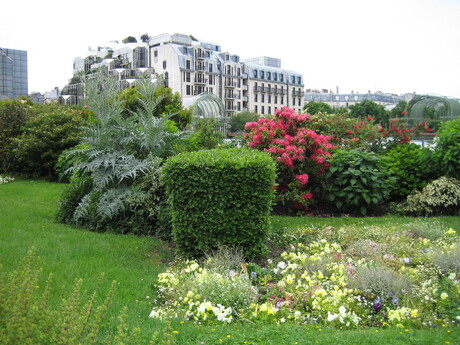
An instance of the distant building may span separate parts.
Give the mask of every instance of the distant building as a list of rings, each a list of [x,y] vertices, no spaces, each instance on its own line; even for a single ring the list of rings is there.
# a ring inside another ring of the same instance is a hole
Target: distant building
[[[12,98],[16,99],[22,96],[28,96],[28,78],[27,57],[27,53],[26,51],[3,48],[0,47],[0,98]]]
[[[382,92],[372,93],[370,91],[367,93],[347,93],[343,94],[335,93],[325,90],[320,91],[314,90],[306,90],[305,95],[305,103],[313,102],[324,102],[334,108],[348,107],[364,100],[369,100],[384,106],[390,106],[398,104],[402,100],[407,100],[407,96],[399,96],[394,94],[380,93]]]
[[[74,79],[81,73],[87,74],[101,68],[118,79],[122,89],[135,84],[137,79],[143,74],[153,78],[162,74],[165,84],[184,98],[196,96],[205,93],[211,93],[219,97],[224,105],[224,116],[230,116],[236,112],[250,111],[262,114],[274,114],[276,109],[286,106],[299,110],[304,106],[303,84],[303,76],[297,72],[281,69],[281,60],[269,57],[259,57],[242,61],[238,55],[221,51],[221,45],[211,42],[199,41],[187,35],[180,34],[151,36],[148,43],[128,43],[116,48],[98,47],[98,51],[92,51],[85,57],[79,57],[74,60]],[[83,96],[77,82],[64,87],[62,94],[68,104]]]

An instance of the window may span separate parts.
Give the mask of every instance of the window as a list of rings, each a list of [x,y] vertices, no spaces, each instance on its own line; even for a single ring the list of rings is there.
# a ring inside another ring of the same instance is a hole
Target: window
[[[273,73],[273,80],[276,81],[277,81],[277,73]]]
[[[209,63],[209,72],[213,72],[213,64]]]
[[[277,104],[278,102],[278,98],[275,94],[274,99],[274,103]]]
[[[260,71],[260,78],[263,79],[264,79],[264,71]]]
[[[298,101],[298,106],[301,106],[301,98],[299,98]]]
[[[240,76],[241,74],[241,68],[237,68],[237,75]]]
[[[154,50],[154,58],[157,58],[158,56],[158,50]]]
[[[214,88],[210,87],[208,89],[210,93],[213,93],[213,89]]]
[[[280,81],[283,82],[284,80],[284,75],[282,74],[280,74]]]
[[[294,85],[295,83],[295,76],[291,76],[291,80]]]
[[[268,103],[271,103],[271,95],[268,95]]]
[[[292,101],[292,105],[295,106],[295,97],[293,97]]]
[[[265,97],[264,96],[266,95],[262,94],[261,95],[261,102],[265,102]]]
[[[256,70],[254,70],[253,73],[254,78],[257,78],[258,76],[258,71]]]
[[[186,85],[186,95],[191,95],[191,89],[190,85]]]
[[[280,104],[283,105],[284,103],[284,96],[281,96],[280,99]]]
[[[212,85],[213,83],[213,76],[211,75],[209,75],[209,84]]]
[[[267,79],[270,80],[271,80],[271,73],[269,72],[267,72]]]
[[[258,107],[256,104],[254,108],[255,113],[259,112],[258,111]]]
[[[261,106],[261,114],[265,114],[264,107],[265,106]]]
[[[299,84],[300,86],[301,82],[301,77],[299,76],[297,76],[297,84]]]
[[[271,114],[271,108],[269,105],[268,110],[268,114]]]
[[[190,73],[188,72],[186,72],[186,82],[190,82]]]
[[[186,60],[186,69],[190,70],[191,68],[191,64],[190,60]]]
[[[258,94],[256,94],[258,93],[254,94],[254,101],[257,102],[258,102]]]
[[[165,60],[163,60],[163,69],[166,69],[167,67],[167,61]]]

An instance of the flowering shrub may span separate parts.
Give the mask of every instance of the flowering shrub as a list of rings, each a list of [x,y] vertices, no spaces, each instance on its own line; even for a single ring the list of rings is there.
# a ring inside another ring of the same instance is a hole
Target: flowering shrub
[[[250,122],[245,125],[245,137],[249,142],[249,147],[270,153],[278,164],[278,184],[277,203],[278,207],[287,210],[294,208],[305,209],[311,204],[314,197],[315,180],[321,177],[327,171],[329,164],[325,159],[331,155],[330,150],[335,147],[330,142],[331,137],[319,134],[308,128],[311,117],[307,114],[296,114],[293,109],[285,107],[277,110],[275,116],[271,119],[263,118],[255,122]]]
[[[176,264],[158,276],[158,300],[150,314],[152,318],[176,317],[202,323],[228,323],[240,320],[264,321],[278,323],[320,323],[339,327],[376,326],[432,326],[440,322],[454,325],[460,323],[460,268],[457,255],[460,251],[460,238],[453,229],[442,230],[436,238],[421,237],[417,230],[418,225],[414,224],[401,231],[377,228],[364,229],[362,233],[356,233],[355,228],[334,230],[329,227],[322,230],[303,229],[311,240],[292,245],[278,257],[268,260],[264,268],[253,264],[242,265],[240,270],[217,271],[210,268],[206,262],[202,265],[192,261]],[[363,256],[350,248],[359,237],[363,238],[362,246],[369,246],[367,253],[379,248],[376,254]]]
[[[346,148],[362,148],[373,151],[381,151],[390,144],[398,144],[410,141],[415,136],[422,132],[432,132],[427,122],[421,122],[410,127],[405,120],[397,119],[393,119],[389,120],[389,125],[385,126],[376,123],[374,117],[370,116],[361,119],[349,117],[347,114],[336,115],[323,114],[312,117],[311,124],[311,128],[319,133],[330,135],[332,144]]]
[[[5,176],[1,176],[0,174],[0,185],[9,183],[14,181],[14,178],[13,177]]]

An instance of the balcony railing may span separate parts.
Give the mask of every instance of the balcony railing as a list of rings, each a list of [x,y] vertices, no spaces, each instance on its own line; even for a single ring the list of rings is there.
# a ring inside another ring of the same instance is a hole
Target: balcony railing
[[[229,88],[234,88],[236,87],[236,83],[232,82],[225,82],[224,85],[224,87]]]
[[[196,59],[200,59],[201,60],[206,58],[206,52],[204,52],[202,51],[201,53],[197,51],[195,53],[195,57]]]
[[[194,83],[197,84],[207,84],[208,80],[207,78],[196,78],[195,76],[194,81]]]
[[[196,64],[195,69],[197,71],[205,71],[206,69],[206,68],[205,64]]]

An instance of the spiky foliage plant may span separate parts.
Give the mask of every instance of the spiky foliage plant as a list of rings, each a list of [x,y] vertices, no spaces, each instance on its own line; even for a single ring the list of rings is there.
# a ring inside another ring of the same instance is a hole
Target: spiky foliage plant
[[[175,142],[183,137],[185,133],[172,133],[169,129],[169,119],[175,114],[170,114],[159,118],[151,116],[163,97],[155,97],[155,90],[161,82],[153,83],[145,77],[139,81],[140,106],[128,116],[123,114],[123,101],[117,97],[119,91],[116,80],[100,75],[95,78],[85,82],[86,99],[87,104],[94,114],[95,120],[86,127],[79,146],[66,153],[74,163],[68,170],[81,179],[90,178],[92,182],[92,187],[89,192],[84,194],[73,212],[72,222],[78,224],[87,224],[91,218],[92,227],[104,230],[104,224],[121,216],[127,209],[127,200],[135,193],[142,193],[141,190],[132,188],[134,184],[158,165],[151,163],[159,158],[165,158],[172,154],[172,148]],[[96,225],[93,224],[96,217]],[[74,183],[79,183],[77,179]]]

